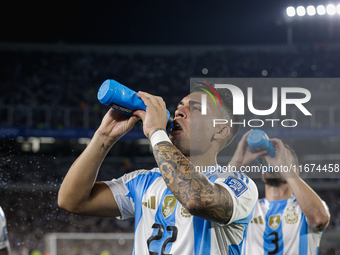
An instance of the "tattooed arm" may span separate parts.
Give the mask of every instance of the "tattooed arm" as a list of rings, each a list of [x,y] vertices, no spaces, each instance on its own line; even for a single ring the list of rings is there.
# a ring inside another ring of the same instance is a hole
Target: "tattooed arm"
[[[99,169],[105,157],[110,149],[124,134],[130,130],[138,119],[134,116],[130,117],[110,109],[103,119],[102,123],[94,135],[90,143],[70,168],[61,185],[58,196],[58,202],[59,206],[73,213],[81,214],[85,215],[109,217],[120,216],[120,212],[118,206],[110,189],[107,185],[101,182],[96,182]]]
[[[202,174],[195,172],[194,167],[186,157],[172,144],[168,142],[160,142],[153,147],[153,153],[162,174],[164,180],[169,189],[177,199],[192,215],[215,222],[224,223],[228,223],[233,213],[233,201],[228,191],[220,185],[212,183]],[[143,121],[143,130],[145,135],[150,139],[155,132],[160,129],[165,130],[167,118],[165,103],[162,98],[154,96],[144,92],[138,92],[137,94],[143,101],[146,106],[146,111],[136,111],[135,114],[139,116]]]
[[[192,215],[211,221],[222,223],[228,223],[231,218],[233,211],[233,201],[231,196],[227,190],[218,184],[215,184],[211,182],[202,174],[195,171],[194,167],[186,157],[172,144],[168,142],[160,142],[154,146],[154,155],[163,177],[166,184],[170,190],[177,199]]]

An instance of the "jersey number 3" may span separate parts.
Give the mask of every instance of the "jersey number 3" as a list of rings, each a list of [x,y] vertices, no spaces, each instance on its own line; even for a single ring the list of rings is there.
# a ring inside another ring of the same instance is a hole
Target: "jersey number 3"
[[[279,250],[279,236],[277,232],[275,231],[271,233],[270,232],[269,236],[273,235],[274,237],[271,241],[271,243],[275,244],[275,246],[274,250],[268,252],[268,255],[276,254]]]
[[[153,229],[158,229],[158,230],[157,234],[153,235],[148,238],[147,242],[149,253],[151,255],[158,255],[158,253],[156,252],[150,251],[150,245],[152,241],[157,241],[161,239],[162,239],[164,232],[164,227],[162,224],[158,223],[154,223],[152,226]],[[172,235],[164,241],[161,251],[161,255],[171,255],[169,254],[165,254],[166,245],[170,243],[176,242],[178,230],[176,226],[167,226],[166,230],[168,231],[172,231]]]

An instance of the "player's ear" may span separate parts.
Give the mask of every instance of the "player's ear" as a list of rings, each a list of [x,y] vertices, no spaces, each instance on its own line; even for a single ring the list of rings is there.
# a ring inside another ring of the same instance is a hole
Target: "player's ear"
[[[218,128],[215,129],[214,138],[214,139],[219,140],[223,140],[229,135],[230,131],[230,127],[227,125],[218,125]]]

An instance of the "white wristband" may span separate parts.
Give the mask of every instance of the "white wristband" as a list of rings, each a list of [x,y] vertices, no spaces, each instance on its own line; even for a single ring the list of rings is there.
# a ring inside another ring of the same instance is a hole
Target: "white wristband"
[[[150,140],[152,148],[157,144],[161,142],[166,141],[171,143],[171,142],[167,134],[164,130],[159,130],[155,132],[154,133],[151,137]]]

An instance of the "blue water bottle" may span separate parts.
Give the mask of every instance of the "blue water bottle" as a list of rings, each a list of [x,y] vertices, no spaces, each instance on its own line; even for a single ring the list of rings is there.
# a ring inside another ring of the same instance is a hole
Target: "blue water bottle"
[[[251,152],[255,153],[258,152],[265,150],[270,157],[274,158],[275,156],[275,149],[271,142],[270,142],[268,137],[266,133],[263,131],[259,129],[255,129],[249,133],[247,137],[247,142],[250,148]],[[269,166],[264,158],[257,158],[256,161],[262,165],[265,166]]]
[[[132,115],[134,111],[139,110],[146,110],[146,107],[143,101],[138,97],[136,92],[114,80],[109,79],[104,81],[98,91],[97,97],[99,101],[103,104],[121,112],[128,115]],[[173,118],[167,109],[168,118],[166,130],[169,132],[172,126]]]

